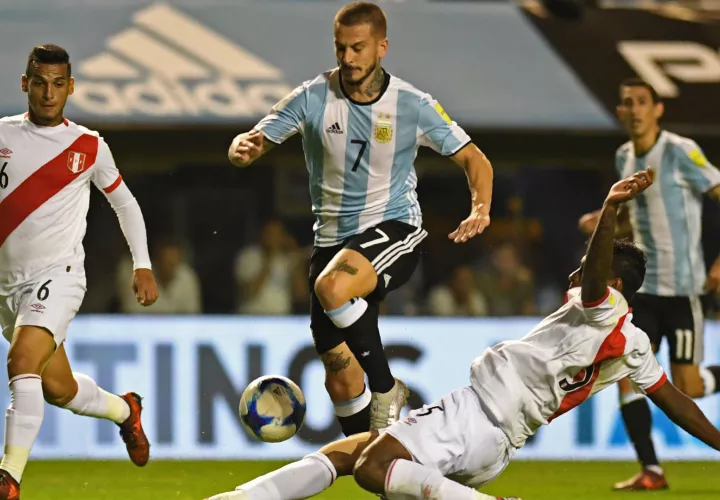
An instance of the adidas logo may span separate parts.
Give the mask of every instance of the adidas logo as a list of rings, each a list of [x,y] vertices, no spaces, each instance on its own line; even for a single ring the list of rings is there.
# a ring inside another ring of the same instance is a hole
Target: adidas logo
[[[82,77],[76,84],[72,104],[88,113],[121,116],[139,114],[157,117],[200,116],[207,115],[229,118],[261,116],[292,90],[283,80],[284,76],[281,70],[177,9],[166,4],[156,4],[136,12],[133,18],[133,26],[106,39],[107,50],[79,63],[79,73]]]
[[[326,129],[326,132],[332,134],[343,134],[343,130],[337,122],[336,122]]]

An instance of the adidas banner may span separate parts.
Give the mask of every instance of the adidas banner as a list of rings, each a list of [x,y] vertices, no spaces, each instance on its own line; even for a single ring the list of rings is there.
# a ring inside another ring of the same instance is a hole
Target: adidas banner
[[[720,116],[714,103],[720,101],[720,17],[719,12],[689,11],[659,11],[587,9],[581,20],[574,22],[537,16],[527,13],[528,17],[584,84],[603,105],[609,114],[614,113],[618,100],[618,84],[624,78],[638,76],[652,84],[665,102],[665,123],[668,128],[681,133],[720,133]],[[671,18],[673,12],[681,17]]]
[[[77,91],[69,100],[67,117],[90,126],[133,123],[162,124],[226,123],[239,126],[253,124],[296,86],[335,66],[332,33],[333,16],[345,2],[279,2],[243,1],[206,4],[180,1],[85,2],[34,0],[0,7],[0,63],[3,70],[0,79],[0,115],[25,112],[27,104],[18,84],[32,43],[51,42],[64,46],[71,55]],[[388,14],[390,49],[384,67],[439,100],[452,118],[464,126],[476,128],[614,129],[614,121],[512,3],[384,3]],[[30,33],[42,33],[42,40],[26,35]]]

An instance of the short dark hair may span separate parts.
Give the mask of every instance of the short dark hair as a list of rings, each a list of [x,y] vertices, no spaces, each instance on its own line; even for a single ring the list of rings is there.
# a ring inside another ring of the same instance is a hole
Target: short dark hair
[[[57,45],[51,44],[43,44],[34,47],[29,54],[25,73],[27,77],[32,76],[33,64],[66,64],[68,69],[68,77],[71,77],[71,66],[69,54],[65,49]]]
[[[352,26],[367,23],[371,25],[373,31],[384,38],[387,33],[387,19],[385,14],[379,6],[370,2],[357,1],[344,6],[337,14],[335,18],[335,25]]]
[[[630,302],[639,288],[640,288],[645,278],[647,258],[645,252],[631,241],[627,239],[621,239],[614,242],[612,271],[615,277],[621,278],[623,282],[623,295],[628,302]]]
[[[638,77],[631,77],[633,78],[628,78],[622,81],[620,85],[620,90],[624,87],[642,87],[647,89],[651,95],[654,104],[661,102],[661,99],[655,88],[648,82]]]

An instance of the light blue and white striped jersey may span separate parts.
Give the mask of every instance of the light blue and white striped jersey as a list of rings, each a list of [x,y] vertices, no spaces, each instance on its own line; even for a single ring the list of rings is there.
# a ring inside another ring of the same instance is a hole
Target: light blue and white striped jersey
[[[696,296],[702,293],[706,276],[701,237],[702,195],[720,183],[720,172],[708,162],[698,145],[693,140],[662,130],[656,143],[644,157],[635,157],[633,144],[629,142],[620,147],[616,153],[616,169],[622,178],[651,167],[655,172],[655,183],[628,204],[634,239],[637,244],[646,251],[648,260],[646,277],[639,292],[660,296]]]
[[[386,220],[399,220],[420,228],[422,216],[416,192],[417,180],[414,163],[420,145],[429,146],[442,155],[451,156],[471,141],[465,131],[452,121],[437,102],[405,81],[387,74],[384,88],[378,99],[370,103],[355,103],[344,94],[337,69],[332,70],[304,83],[273,107],[269,115],[262,119],[255,128],[263,131],[265,138],[279,145],[297,132],[302,135],[305,158],[310,177],[310,192],[315,222],[315,246],[333,246]]]

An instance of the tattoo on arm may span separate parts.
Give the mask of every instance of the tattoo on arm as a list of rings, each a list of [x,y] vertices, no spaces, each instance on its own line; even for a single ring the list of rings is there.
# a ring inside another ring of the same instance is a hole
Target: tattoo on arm
[[[358,269],[354,267],[349,265],[346,260],[342,260],[333,270],[334,271],[345,272],[353,276],[357,274],[358,270]]]
[[[581,295],[583,302],[593,302],[602,298],[605,294],[613,260],[613,243],[617,221],[617,207],[613,204],[604,206],[597,226],[593,234],[588,248],[584,265],[581,283]]]
[[[321,355],[321,359],[324,365],[329,372],[336,374],[345,369],[349,366],[351,360],[350,356],[344,356],[344,352],[340,351],[339,353],[328,352]]]

